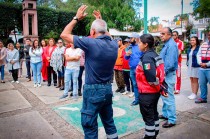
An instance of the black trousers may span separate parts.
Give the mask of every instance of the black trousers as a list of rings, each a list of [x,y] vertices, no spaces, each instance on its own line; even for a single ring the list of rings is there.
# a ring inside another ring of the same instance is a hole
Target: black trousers
[[[14,81],[18,81],[18,69],[13,69],[9,71],[13,74],[12,75]]]
[[[157,106],[160,95],[160,93],[149,94],[145,94],[141,93],[139,95],[139,99],[140,111],[143,117],[143,119],[145,123],[145,139],[155,139],[159,132],[159,119],[158,115],[159,115],[157,110]]]
[[[123,71],[124,80],[126,85],[127,91],[131,92],[129,91],[133,90],[131,91],[134,92],[133,87],[132,81],[130,77],[130,71]],[[132,86],[132,90],[131,88]]]
[[[84,66],[80,66],[79,74],[78,79],[78,90],[81,91],[82,85],[82,75],[85,67]]]
[[[51,74],[53,74],[53,82],[56,83],[57,83],[57,75],[55,71],[54,72],[53,67],[49,66],[47,67],[48,77],[48,84],[51,84],[52,79],[51,78]]]

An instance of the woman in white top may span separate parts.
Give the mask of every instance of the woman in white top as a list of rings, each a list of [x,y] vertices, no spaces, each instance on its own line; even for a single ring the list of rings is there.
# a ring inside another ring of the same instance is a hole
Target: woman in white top
[[[197,95],[199,85],[198,82],[198,71],[200,66],[197,62],[197,54],[199,50],[200,46],[200,43],[197,37],[193,36],[190,41],[191,46],[188,50],[187,52],[187,56],[188,76],[190,77],[192,93],[190,96],[187,97],[190,99],[195,99]]]
[[[33,42],[33,46],[29,49],[29,54],[31,58],[30,57],[31,67],[33,72],[34,86],[35,87],[41,87],[41,77],[42,61],[42,55],[43,51],[39,44],[38,40],[36,40]]]

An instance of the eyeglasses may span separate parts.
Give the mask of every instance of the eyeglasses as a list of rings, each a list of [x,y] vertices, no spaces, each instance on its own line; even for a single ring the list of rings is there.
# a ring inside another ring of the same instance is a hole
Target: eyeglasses
[[[61,43],[63,42],[59,42],[57,43]]]

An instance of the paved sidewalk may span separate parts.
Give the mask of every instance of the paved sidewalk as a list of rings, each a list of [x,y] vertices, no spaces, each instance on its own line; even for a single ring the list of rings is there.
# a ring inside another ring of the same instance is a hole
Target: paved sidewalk
[[[25,77],[19,79],[20,84],[10,83],[12,77],[6,73],[6,84],[0,83],[0,139],[15,139],[19,138],[26,139],[50,139],[48,138],[58,139],[62,138],[67,139],[78,139],[83,138],[82,130],[70,122],[64,115],[60,116],[59,112],[54,111],[55,108],[68,109],[75,113],[79,114],[79,108],[61,108],[68,105],[75,106],[81,103],[82,99],[81,96],[77,102],[76,102],[69,98],[62,100],[57,99],[62,95],[63,92],[58,90],[54,86],[48,87],[46,81],[41,88],[33,88],[33,82],[28,82]],[[187,75],[186,61],[184,59],[182,70],[182,87],[181,94],[175,96],[176,98],[177,115],[178,119],[177,124],[175,127],[168,129],[160,129],[159,139],[199,139],[197,138],[208,139],[210,135],[209,128],[210,130],[210,97],[208,97],[208,104],[195,104],[194,101],[186,98],[191,93],[190,85],[190,81]],[[115,101],[113,101],[115,107],[114,114],[117,117],[122,120],[124,115],[128,113],[135,112],[136,116],[136,123],[139,124],[143,123],[141,117],[138,106],[133,107],[129,106],[125,108],[118,105],[128,105],[133,101],[127,96],[121,96],[121,94],[115,94]],[[119,127],[123,134],[119,138],[126,139],[138,139],[143,137],[144,129],[140,127],[129,132]],[[99,138],[101,139],[105,138],[104,130],[100,127],[99,132]],[[113,92],[117,88],[115,83],[113,83]],[[161,109],[162,103],[160,98],[159,107]],[[121,121],[125,126],[127,121]],[[121,101],[116,102],[121,99],[126,103],[122,103]],[[23,63],[24,71],[25,74],[25,66]],[[134,119],[131,115],[128,118]],[[80,121],[79,117],[76,117],[78,121]],[[162,125],[163,121],[159,124]],[[210,86],[209,91],[210,93]]]

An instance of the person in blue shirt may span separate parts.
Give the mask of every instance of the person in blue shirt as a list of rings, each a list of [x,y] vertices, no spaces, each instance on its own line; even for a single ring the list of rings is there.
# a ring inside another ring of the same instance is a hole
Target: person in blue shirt
[[[178,67],[178,47],[176,43],[172,37],[172,31],[170,28],[166,27],[162,29],[160,37],[161,37],[161,39],[164,43],[163,47],[160,53],[160,57],[162,58],[164,62],[165,76],[165,80],[168,85],[168,97],[162,97],[161,95],[162,100],[163,100],[162,115],[159,116],[160,119],[164,119],[168,121],[161,126],[164,128],[168,128],[176,125],[176,119],[177,121],[176,115],[175,98],[173,93],[176,81],[176,71]]]
[[[131,43],[128,49],[130,50],[126,52],[125,59],[128,60],[129,60],[130,72],[130,78],[131,78],[134,90],[134,96],[135,96],[134,100],[131,104],[131,106],[134,106],[139,104],[139,94],[137,85],[136,80],[136,68],[140,60],[140,56],[141,57],[143,53],[140,50],[138,46],[139,39],[140,37],[137,33],[133,32],[129,37],[130,37],[130,43]]]
[[[90,33],[91,38],[89,37],[81,37],[71,34],[73,29],[79,20],[81,20],[87,15],[84,10],[88,9],[86,5],[82,5],[78,10],[76,15],[73,19],[65,28],[61,34],[61,38],[63,38],[66,42],[73,43],[76,48],[82,49],[85,53],[85,66],[86,70],[85,75],[85,82],[83,94],[83,105],[81,111],[81,123],[84,131],[85,139],[98,139],[98,127],[97,118],[99,113],[102,122],[104,126],[107,138],[112,139],[118,139],[118,136],[115,124],[114,123],[113,116],[112,99],[113,95],[111,82],[113,71],[114,66],[117,58],[118,49],[118,45],[116,41],[111,38],[107,31],[107,25],[105,21],[101,19],[101,15],[99,11],[94,11],[93,14],[96,18],[93,22],[91,26]]]

